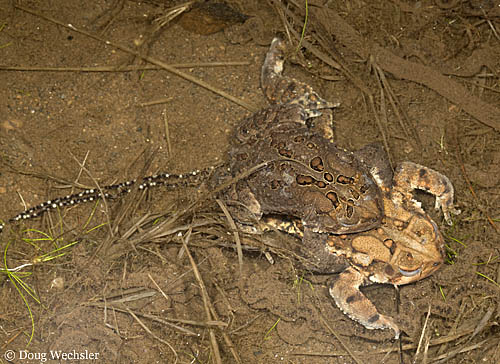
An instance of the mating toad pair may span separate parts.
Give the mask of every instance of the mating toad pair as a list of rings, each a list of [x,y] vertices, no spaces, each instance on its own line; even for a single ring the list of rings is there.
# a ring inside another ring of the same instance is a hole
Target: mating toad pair
[[[444,258],[444,239],[436,224],[412,197],[412,190],[422,189],[435,196],[437,209],[441,208],[447,223],[451,224],[450,213],[460,213],[453,206],[453,186],[447,177],[429,168],[409,162],[400,163],[393,172],[385,152],[379,144],[373,144],[354,152],[339,148],[332,141],[331,119],[332,109],[339,104],[325,101],[307,85],[282,75],[284,59],[284,43],[275,37],[268,52],[262,69],[261,82],[264,93],[272,105],[241,122],[237,128],[229,152],[232,175],[237,175],[261,163],[266,165],[235,184],[225,196],[229,200],[236,200],[244,206],[232,209],[241,226],[250,225],[255,219],[298,236],[302,240],[301,252],[308,260],[307,268],[322,273],[340,273],[328,290],[338,306],[346,315],[370,329],[393,329],[397,338],[401,331],[392,318],[378,313],[376,308],[358,288],[371,283],[406,284],[428,277],[442,265]]]

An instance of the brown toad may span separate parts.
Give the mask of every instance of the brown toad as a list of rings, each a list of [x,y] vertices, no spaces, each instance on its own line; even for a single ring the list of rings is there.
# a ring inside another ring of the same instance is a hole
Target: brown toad
[[[383,209],[381,192],[371,177],[369,170],[353,153],[337,147],[331,140],[331,109],[339,104],[322,100],[311,87],[281,75],[283,64],[283,45],[281,41],[274,39],[263,66],[261,81],[264,92],[273,105],[242,121],[236,129],[229,152],[230,168],[234,176],[264,162],[265,166],[235,184],[229,196],[245,205],[258,220],[265,215],[275,214],[299,219],[306,228],[319,233],[348,233],[366,230],[380,224]],[[241,224],[248,214],[243,211],[235,211]]]
[[[238,126],[230,152],[231,171],[235,176],[264,162],[264,167],[237,182],[225,197],[238,203],[232,209],[241,226],[249,228],[257,220],[262,231],[271,225],[299,237],[302,241],[300,255],[307,258],[306,269],[325,273],[341,272],[330,288],[330,294],[343,312],[369,329],[393,328],[397,338],[401,331],[392,318],[379,314],[376,308],[359,290],[360,286],[372,283],[407,284],[428,276],[440,267],[444,258],[444,240],[436,224],[412,197],[413,189],[423,189],[436,197],[436,208],[441,208],[447,222],[451,223],[450,213],[458,213],[453,204],[453,187],[447,177],[431,169],[409,162],[401,163],[393,173],[384,150],[377,144],[370,145],[357,152],[349,152],[334,145],[331,140],[331,109],[338,105],[321,99],[309,86],[282,75],[284,56],[284,46],[282,40],[274,39],[264,62],[261,81],[264,92],[273,105],[245,120]]]

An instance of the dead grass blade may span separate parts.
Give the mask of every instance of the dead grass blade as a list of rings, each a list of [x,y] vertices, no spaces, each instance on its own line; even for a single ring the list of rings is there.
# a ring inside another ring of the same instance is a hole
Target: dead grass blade
[[[429,304],[428,310],[424,324],[422,328],[421,333],[414,357],[413,362],[416,363],[420,353],[423,341],[426,331],[431,312],[431,305]],[[424,358],[423,360],[425,363],[426,359],[426,355],[428,350],[430,339],[431,338],[427,337],[425,343],[424,348],[425,346],[424,353]]]
[[[167,144],[167,148],[168,156],[171,157],[172,155],[171,139],[170,138],[169,125],[167,117],[167,108],[165,108],[163,112],[164,119],[165,135],[166,140]]]
[[[110,222],[111,220],[109,214],[109,210],[106,198],[105,199],[105,194],[97,180],[93,177],[92,173],[85,167],[84,163],[81,163],[70,151],[70,154],[75,161],[77,162],[80,167],[81,171],[79,172],[79,177],[82,171],[84,171],[94,183],[96,188],[98,189],[101,195],[101,199],[103,203],[105,208],[106,226],[108,227],[110,235],[113,236],[113,232],[111,228]]]
[[[162,70],[163,67],[152,65],[147,65],[107,66],[85,67],[43,67],[21,66],[8,66],[0,65],[0,70],[7,71],[41,72],[121,72],[128,72],[152,70]],[[242,66],[247,66],[251,63],[247,61],[229,61],[227,62],[203,62],[181,63],[169,64],[170,67],[177,68],[200,68],[204,67],[208,68],[215,67]]]
[[[183,246],[192,266],[195,277],[200,285],[200,289],[202,290],[202,296],[207,317],[209,320],[213,318],[214,320],[219,321],[218,315],[209,297],[205,286],[200,274],[194,261],[189,251],[187,246],[187,242],[190,236],[191,232],[190,229],[186,235],[186,239],[182,239]],[[230,338],[226,332],[222,332],[222,335],[227,347],[228,347],[236,363],[242,364],[241,359],[235,348],[235,346]],[[214,331],[213,330],[209,330],[212,348],[214,349],[214,353],[217,363],[222,363]]]
[[[427,360],[431,363],[434,363],[438,360],[447,360],[458,354],[486,346],[484,344],[489,341],[495,344],[498,340],[498,337],[489,337],[489,338],[479,343],[468,346],[467,347],[461,346],[456,350],[441,354],[434,358]],[[430,340],[429,344],[424,346],[431,347],[453,342],[463,337],[471,334],[475,330],[471,329],[467,329],[456,333]],[[303,355],[333,357],[351,355],[346,351],[337,351],[318,353],[313,354],[306,352],[297,351],[292,354],[295,355]],[[360,353],[358,354],[368,356],[391,352],[394,352],[394,347],[386,347],[373,351]],[[416,350],[418,344],[411,343],[402,345],[402,351],[412,351]],[[492,326],[498,326],[493,323],[489,323],[483,328],[486,329]]]
[[[478,343],[464,347],[460,347],[455,350],[449,352],[441,355],[435,358],[432,362],[432,363],[441,364],[446,362],[455,357],[456,355],[470,351],[479,349],[485,346],[483,345],[489,341],[490,340],[486,339]]]
[[[454,142],[455,150],[455,155],[457,160],[460,167],[461,173],[473,198],[474,203],[475,207],[484,214],[486,218],[489,223],[498,234],[500,234],[500,229],[495,222],[485,210],[482,207],[477,196],[470,180],[463,161],[461,151],[463,150],[460,146],[460,142],[458,138],[458,132],[455,127],[454,134],[453,132],[455,143]]]
[[[194,2],[195,1],[188,1],[188,2],[166,9],[165,14],[162,16],[155,19],[155,23],[157,23],[157,25],[158,29],[164,26],[169,23],[177,17],[183,13],[189,10]]]
[[[419,136],[415,129],[414,125],[410,122],[409,118],[401,105],[390,84],[386,77],[384,72],[381,68],[376,62],[373,56],[370,56],[370,64],[373,69],[376,76],[379,84],[379,88],[381,93],[387,93],[388,98],[392,108],[398,120],[400,126],[403,131],[409,142],[416,141],[417,146],[421,148],[422,144]]]
[[[72,182],[63,178],[49,174],[50,173],[28,171],[22,170],[15,166],[9,163],[4,157],[0,159],[1,164],[8,168],[12,172],[20,175],[27,176],[40,179],[46,181],[52,181],[61,185],[53,187],[57,189],[61,189],[71,187],[77,187],[83,189],[89,189],[95,187],[95,186],[84,185],[80,183]],[[27,208],[27,206],[24,207]]]
[[[169,300],[168,296],[165,293],[149,273],[148,272],[148,277],[152,282],[154,284],[156,288],[162,295],[165,299],[167,301]]]
[[[190,262],[195,277],[199,285],[200,289],[206,316],[208,320],[212,320],[212,314],[210,308],[211,302],[203,280],[196,264],[188,248],[187,243],[191,234],[191,230],[189,230],[186,235],[186,238],[182,237],[182,241],[185,252]],[[212,351],[215,360],[217,364],[222,364],[219,347],[216,338],[215,333],[213,329],[209,329],[210,345],[211,343]]]
[[[340,42],[363,59],[367,59],[370,55],[374,56],[378,64],[385,72],[389,72],[396,77],[424,85],[460,107],[466,112],[484,124],[500,132],[500,109],[469,93],[465,87],[432,68],[415,62],[411,62],[395,55],[388,50],[379,45],[368,42],[333,9],[325,7],[310,9],[311,24],[321,24],[329,35],[336,38]]]
[[[145,191],[138,191],[138,184],[132,187],[132,191],[123,198],[123,205],[119,208],[117,213],[112,222],[108,220],[108,225],[110,229],[110,233],[106,240],[101,243],[90,257],[89,260],[95,259],[95,258],[100,252],[104,252],[106,257],[109,247],[121,248],[124,252],[123,243],[129,244],[134,251],[138,253],[134,245],[129,242],[124,236],[118,237],[117,234],[119,230],[119,227],[129,214],[132,214],[137,208],[142,201]],[[154,153],[149,153],[149,155],[146,159],[146,161],[139,174],[139,176],[145,176],[147,170],[151,164],[154,157]],[[146,154],[144,150],[137,158],[140,158],[141,155]],[[140,192],[140,196],[138,199],[136,194]]]
[[[328,54],[319,49],[306,39],[302,37],[300,33],[294,29],[292,25],[288,20],[286,16],[292,17],[299,27],[302,21],[302,20],[293,13],[290,9],[286,8],[279,2],[273,2],[278,12],[287,31],[290,42],[292,34],[296,42],[301,42],[300,45],[310,52],[319,59],[333,68],[339,70],[343,69],[342,65],[335,60]],[[315,40],[318,40],[315,34],[313,36]]]
[[[224,329],[229,325],[225,322],[212,320],[208,321],[198,321],[181,319],[161,317],[155,315],[137,312],[133,312],[138,316],[151,320],[151,321],[160,323],[170,327],[178,331],[184,335],[196,337],[199,337],[199,334],[193,331],[183,327],[177,325],[175,324],[180,324],[198,327],[209,328],[219,328]],[[97,302],[92,302],[84,304],[87,306],[100,308],[105,309],[112,309],[118,312],[122,312],[124,313],[128,312],[123,305],[124,304]]]
[[[322,314],[319,314],[322,322],[325,327],[327,328],[329,332],[335,336],[335,337],[341,344],[347,352],[352,359],[358,364],[362,364],[363,362],[359,359],[357,357],[351,350],[349,347],[336,331],[329,325],[325,319]]]
[[[127,308],[126,309],[126,310],[139,324],[143,329],[155,339],[160,342],[168,346],[175,356],[175,360],[174,364],[177,363],[178,359],[178,355],[176,351],[170,343],[169,343],[165,340],[159,337],[150,330],[138,317],[134,312]]]
[[[322,34],[329,34],[325,31],[323,31],[320,23],[314,22],[314,28],[321,28],[321,31],[314,32],[311,37],[328,53],[325,53],[319,50],[306,40],[302,40],[302,45],[310,52],[316,56],[321,60],[332,67],[339,70],[357,87],[366,95],[371,112],[375,120],[381,136],[384,147],[388,154],[391,165],[393,165],[393,159],[389,145],[386,131],[384,127],[379,114],[375,105],[375,98],[371,91],[365,83],[351,71],[347,64],[343,61],[341,56],[334,51],[335,49],[330,39],[326,39]],[[289,22],[288,17],[300,26],[302,21],[301,18],[294,14],[290,8],[280,1],[270,0],[281,16],[283,23],[289,34],[293,35],[296,41],[300,40],[300,35],[297,31],[293,29],[293,25]]]
[[[225,215],[233,233],[234,238],[236,246],[237,253],[239,266],[240,276],[241,278],[243,275],[243,257],[242,246],[237,227],[225,204],[222,200],[218,199],[216,201],[222,210],[224,214]]]
[[[265,166],[272,161],[266,161],[255,166],[222,184],[212,191],[203,194],[185,208],[183,210],[177,211],[169,215],[167,219],[159,222],[142,232],[136,237],[132,239],[128,239],[133,246],[148,241],[155,241],[180,232],[189,230],[191,228],[197,227],[210,224],[210,221],[199,222],[194,225],[188,224],[178,224],[178,221],[183,217],[194,214],[195,209],[205,201],[212,198],[222,191],[238,181],[247,177]],[[130,231],[135,231],[138,229],[134,228]],[[122,254],[122,252],[117,252],[117,254]]]
[[[487,325],[495,310],[495,308],[494,307],[490,307],[484,315],[483,317],[477,325],[474,331],[471,335],[468,340],[469,342],[479,333],[483,331],[486,325]]]

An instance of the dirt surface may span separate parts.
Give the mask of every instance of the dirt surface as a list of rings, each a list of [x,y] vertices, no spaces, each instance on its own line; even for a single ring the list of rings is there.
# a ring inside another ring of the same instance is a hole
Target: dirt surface
[[[48,199],[98,185],[106,185],[162,171],[178,174],[224,162],[230,133],[240,119],[267,105],[259,87],[260,68],[273,33],[287,34],[283,20],[287,19],[292,41],[285,72],[314,86],[324,98],[342,102],[335,115],[336,142],[350,150],[374,141],[384,141],[393,162],[408,160],[442,171],[454,183],[458,207],[463,211],[449,228],[432,209],[432,197],[418,194],[447,237],[448,263],[431,277],[396,290],[389,286],[370,286],[363,290],[380,311],[395,318],[407,333],[399,343],[388,331],[369,331],[340,313],[328,295],[328,277],[300,273],[287,255],[271,254],[276,264],[268,264],[259,239],[285,242],[293,238],[273,233],[261,238],[244,236],[244,243],[255,248],[243,255],[241,273],[229,223],[212,195],[192,208],[185,208],[207,191],[190,187],[134,193],[117,202],[86,204],[54,211],[41,218],[9,225],[0,237],[6,265],[11,269],[28,263],[15,275],[31,289],[38,302],[3,272],[0,281],[1,362],[38,363],[51,358],[51,351],[70,354],[87,352],[87,358],[59,362],[146,363],[216,363],[213,342],[217,343],[223,363],[281,363],[395,363],[402,362],[500,363],[500,241],[498,232],[500,213],[500,84],[500,6],[493,0],[436,1],[328,1],[328,10],[317,1],[309,1],[305,38],[299,50],[293,31],[300,33],[305,11],[285,2],[227,1],[236,14],[218,5],[196,8],[160,25],[175,1],[26,1],[14,2],[39,13],[34,15],[5,0],[0,0],[0,64],[21,70],[0,69],[0,218],[5,221],[26,208]],[[151,65],[136,55],[148,56],[167,64],[189,64],[179,70],[249,104],[248,109],[163,69],[140,69]],[[171,221],[164,236],[153,235],[154,214],[165,214],[157,221]],[[186,241],[207,293],[205,297],[182,242]],[[84,72],[81,67],[117,66],[114,72]],[[247,65],[206,66],[200,63],[237,61]],[[77,68],[81,70],[35,71],[28,67]],[[63,25],[69,24],[101,39],[92,38]],[[2,355],[13,349],[14,359]],[[76,245],[55,251],[74,241]]]

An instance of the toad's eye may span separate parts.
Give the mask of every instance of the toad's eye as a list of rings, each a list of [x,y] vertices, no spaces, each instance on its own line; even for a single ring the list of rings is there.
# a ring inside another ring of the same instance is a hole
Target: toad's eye
[[[403,276],[408,277],[412,277],[417,275],[421,273],[422,269],[421,268],[415,269],[417,270],[407,271],[400,268],[399,269],[400,272]]]

